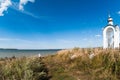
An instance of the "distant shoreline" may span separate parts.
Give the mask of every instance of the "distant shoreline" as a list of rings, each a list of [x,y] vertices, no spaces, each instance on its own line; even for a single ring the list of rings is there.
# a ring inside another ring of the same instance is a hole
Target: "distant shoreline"
[[[41,54],[41,56],[50,55],[58,53],[56,52],[63,50],[61,49],[0,49],[0,58],[9,57],[13,57],[13,56],[17,57],[28,56],[38,56],[36,55]]]
[[[49,50],[54,50],[52,51],[57,50],[64,50],[62,49],[11,49],[7,48],[9,49],[1,48],[0,49],[1,50],[27,50],[32,51],[30,50],[35,50],[42,51],[40,50],[44,51]]]

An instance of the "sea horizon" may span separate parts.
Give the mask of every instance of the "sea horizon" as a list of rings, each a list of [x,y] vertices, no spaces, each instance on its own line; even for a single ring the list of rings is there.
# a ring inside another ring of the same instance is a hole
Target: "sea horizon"
[[[57,53],[57,51],[63,50],[61,49],[6,49],[0,48],[0,58],[10,57],[14,57],[12,56],[17,57],[25,57],[23,56],[28,57],[34,56],[32,57],[36,56],[35,57],[39,55],[40,54],[42,56],[52,55]]]

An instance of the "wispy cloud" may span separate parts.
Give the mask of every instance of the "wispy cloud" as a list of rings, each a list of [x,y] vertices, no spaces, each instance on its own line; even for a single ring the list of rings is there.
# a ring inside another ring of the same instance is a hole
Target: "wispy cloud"
[[[100,37],[102,36],[98,34],[96,35],[94,36],[96,37]]]
[[[18,41],[22,42],[33,43],[33,41],[26,40],[22,39],[10,38],[0,38],[0,41]]]
[[[59,39],[56,41],[63,43],[76,43],[78,41],[72,40],[67,40],[63,39]]]
[[[4,38],[0,38],[0,41],[10,41],[12,39]]]
[[[7,10],[9,7],[23,14],[27,15],[36,19],[45,19],[45,20],[49,18],[46,16],[38,16],[34,14],[33,13],[26,10],[24,10],[24,4],[25,6],[28,2],[32,2],[32,3],[36,1],[34,0],[21,0],[18,2],[17,2],[10,0],[0,0],[0,16],[4,16],[4,12],[7,11]]]
[[[0,0],[0,16],[4,16],[4,12],[7,11],[10,6],[14,9],[24,14],[31,16],[35,18],[42,18],[40,17],[39,17],[29,12],[24,10],[24,4],[25,6],[28,2],[32,2],[32,3],[36,1],[34,0],[21,0],[18,2],[14,2],[10,0]]]
[[[32,2],[32,3],[36,1],[34,0],[20,0],[19,5],[19,10],[24,10],[24,4],[25,6],[28,2]]]
[[[25,10],[19,10],[19,3],[17,2],[13,2],[12,0],[12,4],[11,8],[21,13],[32,17],[36,19],[45,19],[47,17],[43,16],[37,16],[30,12]]]
[[[12,48],[25,49],[42,49],[43,47],[43,49],[48,47],[48,49],[52,47],[51,46],[47,46],[49,45],[47,44],[52,45],[50,44],[45,41],[29,40],[17,38],[3,38],[5,37],[2,38],[1,36],[0,41],[0,48]],[[33,46],[34,45],[36,46]]]
[[[40,17],[35,15],[32,13],[25,10],[19,10],[19,3],[15,2],[12,2],[13,6],[12,4],[11,8],[21,13],[31,16],[31,17],[39,19]]]
[[[4,16],[3,12],[4,14],[4,11],[7,11],[8,7],[12,5],[11,0],[1,0],[0,3],[0,16]]]
[[[83,38],[83,41],[87,41],[88,39],[87,38]]]

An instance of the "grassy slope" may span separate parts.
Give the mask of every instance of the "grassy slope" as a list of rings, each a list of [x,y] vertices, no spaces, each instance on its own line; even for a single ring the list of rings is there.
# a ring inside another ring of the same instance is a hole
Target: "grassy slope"
[[[120,80],[120,54],[119,50],[103,50],[99,48],[100,49],[83,49],[75,48],[71,50],[66,50],[58,52],[58,55],[48,56],[43,59],[43,61],[47,66],[47,67],[49,70],[49,74],[53,76],[52,77],[51,80]],[[92,53],[96,54],[95,55],[91,60],[89,57],[89,55]],[[77,57],[71,58],[73,55],[77,55]]]
[[[13,58],[1,59],[0,62],[0,80],[120,80],[120,51],[118,50],[114,50],[108,49],[110,50],[104,50],[99,48],[95,49],[85,49],[73,48],[75,49],[68,50],[64,50],[60,51],[55,55],[45,56],[47,57],[41,58],[25,58],[27,57],[19,58]],[[89,55],[93,54],[94,52],[94,56],[93,58],[89,58]]]

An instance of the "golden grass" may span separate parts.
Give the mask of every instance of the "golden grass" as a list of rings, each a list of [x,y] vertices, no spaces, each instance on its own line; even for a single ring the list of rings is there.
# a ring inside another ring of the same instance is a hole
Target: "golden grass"
[[[10,58],[2,59],[0,65],[0,80],[48,80],[49,78],[47,72],[48,74],[48,71],[44,64],[45,63],[42,63],[40,58],[28,58],[24,57],[22,58]]]
[[[51,80],[70,80],[68,79],[75,80],[120,80],[120,51],[118,50],[108,49],[104,50],[101,48],[90,49],[86,49],[74,48],[75,49],[65,50],[59,51],[56,55],[48,56],[43,59],[43,61],[47,66],[47,67],[49,70],[49,74],[53,76]],[[94,53],[94,57],[92,58],[89,57],[89,56]],[[74,55],[77,55],[73,58],[70,57]],[[59,75],[60,77],[61,75],[61,79],[59,79]],[[62,76],[65,75],[67,76]],[[58,79],[56,79],[57,77]]]
[[[0,62],[0,80],[120,80],[120,52],[118,49],[112,50],[114,49],[107,49],[105,50],[101,48],[91,48],[87,49],[81,48],[73,48],[75,49],[64,50],[58,51],[57,54],[53,55],[46,56],[42,58],[35,57],[25,58],[27,57],[19,58],[11,58],[1,59]],[[91,55],[94,54],[91,59],[90,55]],[[51,79],[50,77],[51,75]]]

